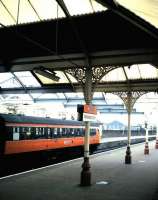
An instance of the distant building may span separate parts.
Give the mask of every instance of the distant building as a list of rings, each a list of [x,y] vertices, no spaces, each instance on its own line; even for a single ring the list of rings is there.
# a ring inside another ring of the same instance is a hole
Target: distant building
[[[122,123],[118,121],[113,121],[107,124],[106,125],[106,129],[109,130],[121,130],[125,129],[126,126]]]

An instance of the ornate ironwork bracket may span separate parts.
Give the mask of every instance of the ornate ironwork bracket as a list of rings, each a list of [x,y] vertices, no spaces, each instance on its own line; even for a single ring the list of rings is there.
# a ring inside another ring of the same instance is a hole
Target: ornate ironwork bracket
[[[76,68],[72,68],[65,70],[65,73],[67,73],[73,76],[82,86],[85,98],[86,103],[88,103],[89,104],[92,100],[94,92],[96,87],[99,82],[106,74],[114,69],[118,68],[118,66],[107,66],[105,67],[90,67]]]
[[[93,67],[91,68],[93,73],[92,74],[92,83],[96,84],[97,83],[109,72],[121,66],[111,66],[101,67],[97,66],[99,67]],[[65,72],[68,73],[74,77],[78,82],[78,83],[85,84],[86,78],[86,73],[85,73],[87,68],[85,67],[81,68],[74,68],[66,69]]]
[[[145,91],[129,91],[125,92],[114,92],[112,93],[120,97],[123,101],[126,107],[128,113],[131,113],[135,103],[140,97],[146,93],[148,92]]]

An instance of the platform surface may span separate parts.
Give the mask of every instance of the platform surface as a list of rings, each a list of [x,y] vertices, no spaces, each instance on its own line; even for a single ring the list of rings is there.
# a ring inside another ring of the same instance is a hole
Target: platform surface
[[[127,141],[127,135],[126,137],[124,136],[120,137],[109,137],[105,138],[107,137],[101,139],[101,143],[105,143],[117,141]],[[131,136],[131,140],[134,139],[145,139],[146,136]],[[154,138],[155,137],[156,139],[156,135],[149,135],[148,138]]]
[[[144,155],[144,144],[135,145],[131,147],[132,153],[132,164],[128,165],[124,164],[125,148],[101,154],[90,158],[92,177],[92,185],[87,187],[79,187],[81,167],[83,159],[80,159],[62,164],[31,172],[3,179],[0,179],[0,200],[12,200],[10,199],[19,200],[145,200],[156,199],[155,193],[158,188],[158,150],[154,149],[155,143],[154,141],[149,143],[150,149],[150,155]]]

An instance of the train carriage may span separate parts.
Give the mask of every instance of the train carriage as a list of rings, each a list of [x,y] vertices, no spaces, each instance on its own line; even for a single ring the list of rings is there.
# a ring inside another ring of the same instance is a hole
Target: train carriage
[[[0,114],[0,155],[12,155],[26,153],[46,151],[56,150],[57,151],[62,151],[66,149],[71,148],[71,149],[75,148],[82,149],[84,142],[84,135],[85,131],[84,127],[84,123],[78,121],[70,120],[64,120],[48,118],[37,117],[33,117],[20,115],[4,114]],[[90,131],[90,145],[92,148],[97,146],[100,142],[100,138],[99,127],[97,124],[92,124]]]

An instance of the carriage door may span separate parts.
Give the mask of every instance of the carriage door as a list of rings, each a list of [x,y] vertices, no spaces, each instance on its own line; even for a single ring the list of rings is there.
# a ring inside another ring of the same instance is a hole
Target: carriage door
[[[6,135],[6,132],[5,129],[6,131],[5,127],[5,123],[1,118],[0,120],[0,155],[1,157],[4,153],[5,149]]]

